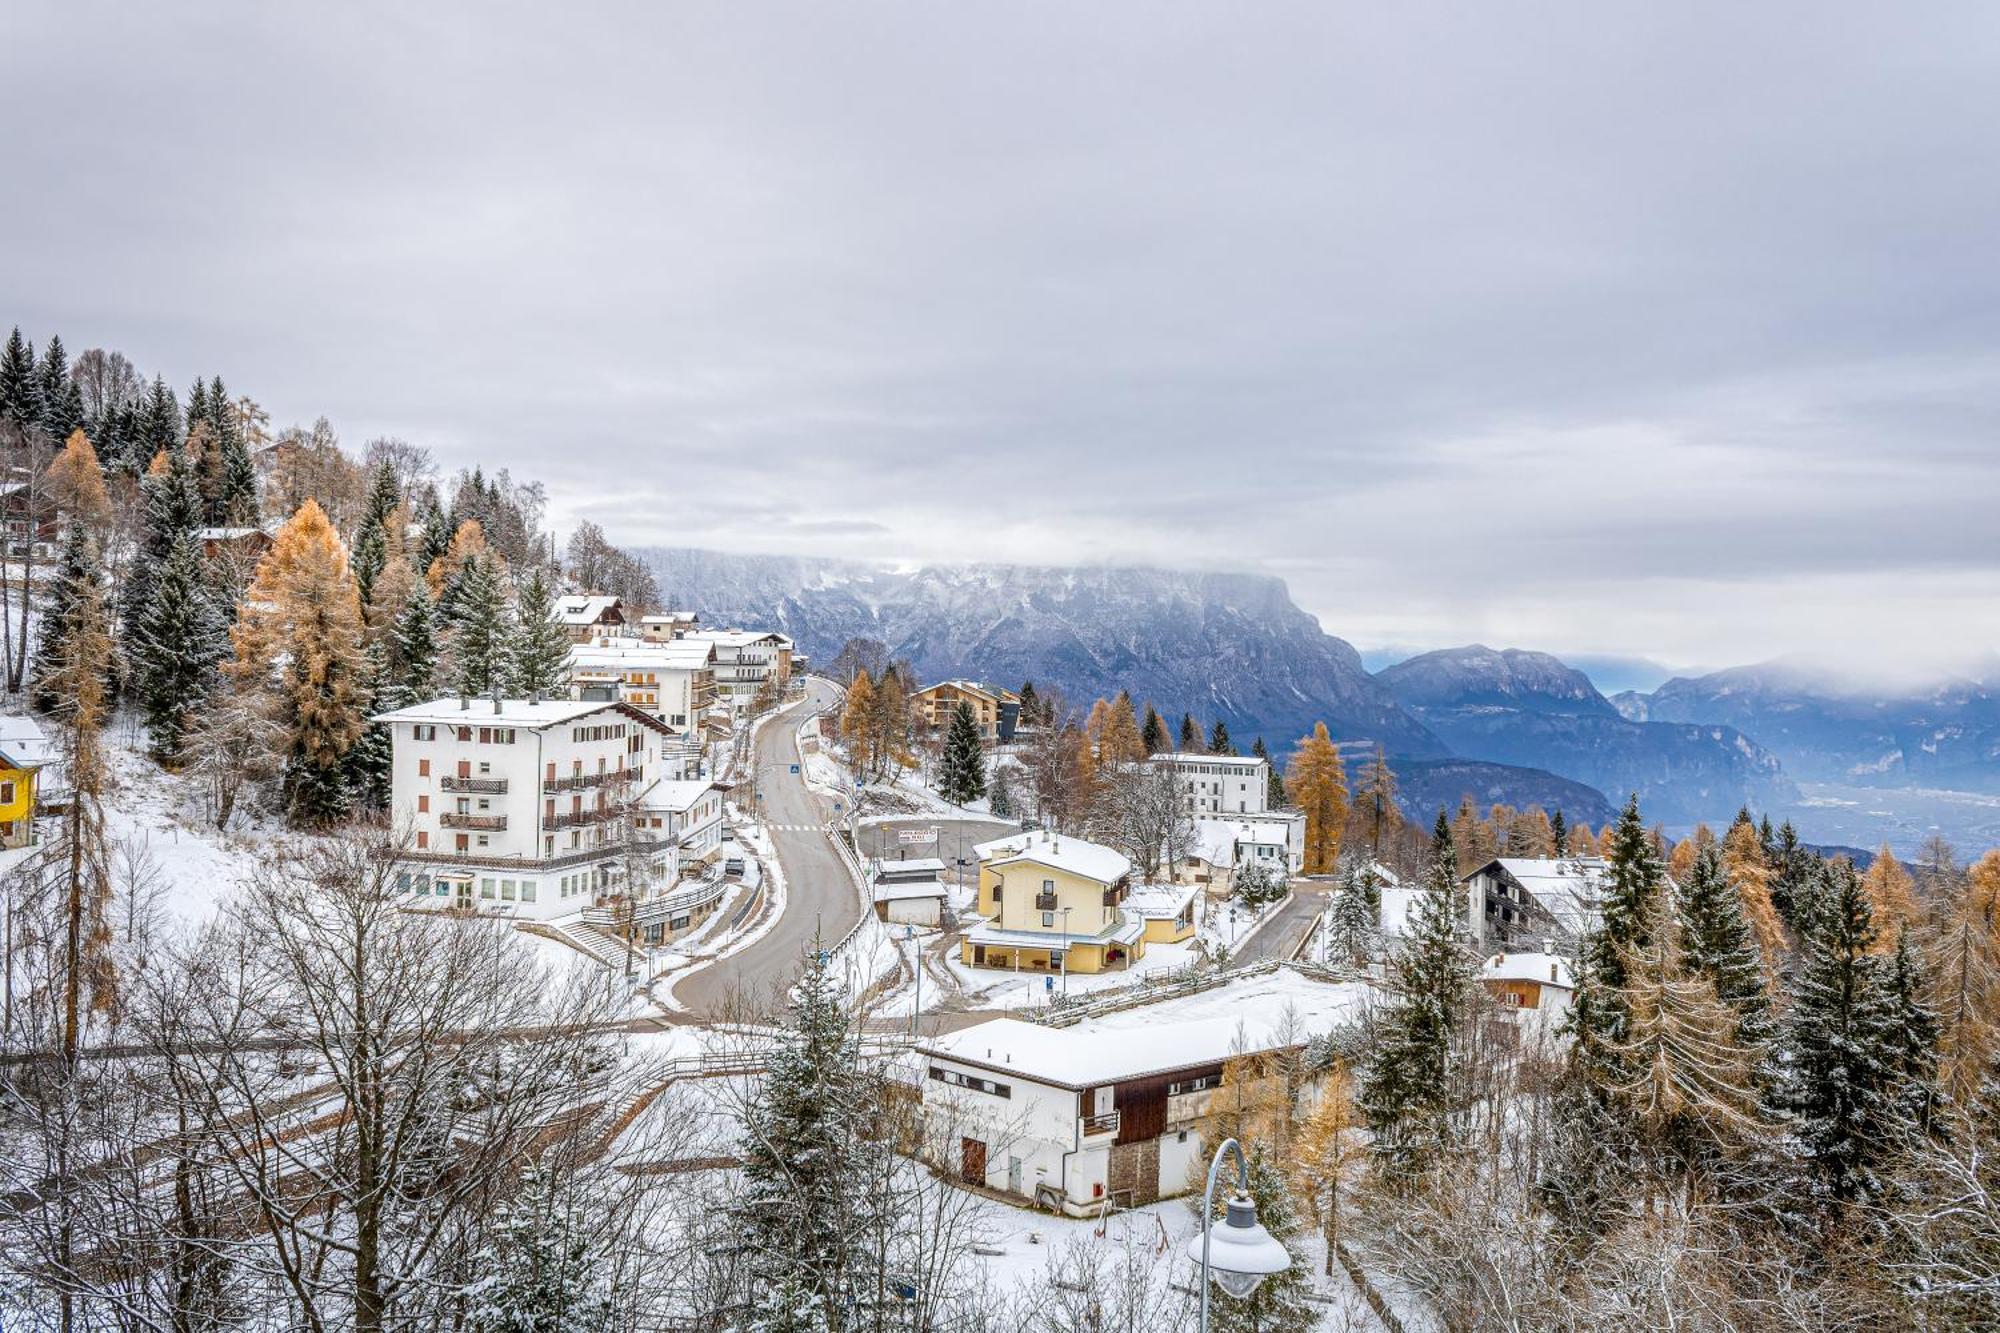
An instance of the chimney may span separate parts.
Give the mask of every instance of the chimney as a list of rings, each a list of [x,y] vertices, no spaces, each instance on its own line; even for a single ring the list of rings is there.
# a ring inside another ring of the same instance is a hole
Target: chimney
[[[492,710],[495,716],[502,714],[502,698],[500,688],[496,685],[491,690],[491,698]]]
[[[469,710],[469,698],[463,690],[458,691],[458,699],[460,710],[463,711]]]

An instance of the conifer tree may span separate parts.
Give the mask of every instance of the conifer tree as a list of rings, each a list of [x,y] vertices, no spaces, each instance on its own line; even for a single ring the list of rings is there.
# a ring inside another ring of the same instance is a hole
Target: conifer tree
[[[1232,1297],[1218,1287],[1210,1292],[1210,1328],[1225,1333],[1307,1333],[1320,1326],[1321,1309],[1311,1298],[1309,1270],[1294,1251],[1290,1268],[1268,1276],[1245,1298]],[[1303,1226],[1285,1171],[1273,1152],[1262,1141],[1251,1144],[1247,1152],[1250,1197],[1256,1206],[1257,1221],[1289,1250]],[[1227,1199],[1217,1197],[1217,1220],[1224,1214]],[[1191,1201],[1198,1215],[1203,1201],[1197,1197]]]
[[[81,397],[69,374],[66,352],[59,336],[51,334],[37,372],[40,383],[38,424],[49,440],[65,440],[84,425]]]
[[[1146,709],[1145,716],[1140,735],[1141,747],[1145,755],[1156,754],[1166,749],[1168,744],[1168,732],[1165,724],[1154,707],[1149,703]]]
[[[77,430],[68,435],[63,449],[49,466],[48,487],[60,513],[68,522],[84,526],[101,543],[112,519],[111,504],[95,449],[83,431]]]
[[[417,569],[427,577],[434,564],[448,553],[455,530],[455,526],[446,512],[434,503],[429,503],[424,510],[420,542],[416,551],[414,563]]]
[[[1729,879],[1720,852],[1713,845],[1702,848],[1676,899],[1679,920],[1681,965],[1689,976],[1707,980],[1719,1001],[1731,1007],[1737,1016],[1736,1038],[1741,1045],[1766,1048],[1776,1035],[1770,1009],[1769,980],[1760,951],[1743,913],[1741,896]]]
[[[1867,896],[1851,866],[1843,861],[1832,866],[1823,914],[1803,936],[1805,966],[1797,984],[1789,1029],[1788,1108],[1794,1116],[1802,1151],[1830,1198],[1840,1203],[1875,1196],[1880,1186],[1876,1168],[1891,1147],[1897,1116],[1893,1090],[1900,1056],[1896,1018],[1885,974],[1887,961],[1874,951],[1875,931]]]
[[[33,424],[40,419],[40,386],[36,371],[33,345],[23,337],[19,326],[14,326],[0,354],[0,420],[11,420],[24,426]]]
[[[1272,810],[1284,809],[1288,803],[1283,776],[1260,734],[1252,740],[1251,755],[1265,761],[1267,792],[1267,807]]]
[[[1178,748],[1181,752],[1195,754],[1203,753],[1205,747],[1203,733],[1190,713],[1184,712],[1178,732]]]
[[[259,564],[242,613],[232,633],[237,657],[231,671],[263,683],[289,705],[284,778],[285,807],[295,821],[320,826],[343,816],[351,804],[344,759],[362,733],[368,683],[359,605],[344,548],[318,501],[308,499],[278,532],[272,548]]]
[[[450,645],[456,688],[465,696],[480,696],[506,687],[510,664],[508,658],[509,637],[505,602],[492,556],[475,552],[466,558],[448,590],[452,629]]]
[[[1907,925],[1899,928],[1886,980],[1892,1034],[1891,1043],[1893,1075],[1897,1083],[1897,1110],[1906,1128],[1923,1134],[1932,1131],[1941,1097],[1938,1074],[1940,1026],[1936,1012],[1926,999],[1931,989]]]
[[[1569,1025],[1575,1037],[1571,1059],[1600,1093],[1630,1074],[1619,1066],[1618,1052],[1627,1039],[1629,1015],[1626,1002],[1627,960],[1649,945],[1656,900],[1664,891],[1664,868],[1640,817],[1637,797],[1631,795],[1611,835],[1605,886],[1599,908],[1599,920],[1582,947]]]
[[[1392,1169],[1405,1170],[1429,1162],[1455,1140],[1455,1114],[1463,1093],[1459,1087],[1460,1039],[1477,977],[1464,922],[1457,861],[1450,825],[1441,812],[1434,830],[1429,862],[1407,940],[1391,967],[1396,996],[1379,1024],[1378,1039],[1364,1072],[1359,1102],[1375,1134],[1378,1152]]]
[[[482,1275],[465,1290],[470,1333],[602,1333],[612,1326],[615,1309],[606,1274],[607,1257],[596,1249],[592,1216],[560,1196],[544,1168],[533,1164],[523,1171],[518,1192],[500,1206],[493,1230],[494,1239],[473,1266]]]
[[[344,760],[345,780],[352,793],[355,807],[364,811],[386,810],[390,804],[393,770],[393,739],[388,725],[369,720]],[[366,676],[367,701],[364,712],[367,719],[399,705],[390,701],[396,698],[398,689],[390,674],[387,645],[379,641],[366,644],[363,650]]]
[[[751,1326],[774,1333],[793,1333],[846,1328],[849,1306],[872,1298],[868,1244],[884,1225],[880,1192],[874,1188],[875,1163],[886,1147],[875,1133],[878,1088],[863,1062],[826,951],[816,949],[791,994],[787,1021],[747,1115],[741,1148],[743,1191],[737,1204],[738,1236],[754,1313]]]
[[[1225,722],[1219,718],[1214,724],[1211,730],[1208,743],[1209,752],[1219,756],[1235,756],[1237,752],[1232,742]]]
[[[1329,874],[1336,864],[1348,812],[1348,792],[1341,760],[1324,722],[1316,723],[1311,735],[1302,739],[1292,759],[1284,784],[1290,804],[1306,813],[1303,867],[1305,874]]]
[[[173,392],[165,383],[163,377],[156,376],[141,416],[140,435],[141,459],[151,459],[164,452],[179,452],[184,438],[179,403]]]
[[[1944,1086],[1949,1096],[1962,1105],[1971,1105],[1990,1072],[2000,1073],[1995,1067],[1996,1029],[2000,1027],[2000,850],[1988,853],[1968,869],[1965,883],[1950,903],[1936,942],[1936,974]]]
[[[1361,868],[1351,860],[1328,905],[1325,938],[1327,962],[1364,966],[1380,952],[1381,944],[1379,897],[1371,901],[1370,887]]]
[[[1771,874],[1757,830],[1745,819],[1733,824],[1721,847],[1724,872],[1738,890],[1744,914],[1760,949],[1766,970],[1775,972],[1786,946],[1784,926],[1772,899],[1770,884]]]
[[[984,750],[970,705],[962,700],[954,710],[944,744],[939,783],[940,794],[950,803],[963,806],[984,795],[986,791]]]
[[[1033,726],[1041,724],[1041,700],[1032,680],[1025,680],[1018,694],[1019,700],[1019,719],[1022,724]]]
[[[1098,741],[1098,761],[1105,764],[1138,762],[1148,754],[1130,693],[1122,689],[1108,707]]]
[[[1552,816],[1550,821],[1552,844],[1552,854],[1555,858],[1564,859],[1570,856],[1570,837],[1563,812],[1559,807]]]
[[[556,596],[544,570],[538,566],[531,570],[517,600],[514,631],[509,645],[508,692],[520,696],[557,697],[568,685],[571,644],[555,616]]]
[[[52,676],[65,656],[67,644],[73,628],[76,597],[86,585],[98,600],[104,597],[103,576],[97,562],[95,549],[81,524],[68,525],[55,579],[38,621],[36,655],[30,678],[31,702],[36,710],[46,713],[56,710],[61,700],[51,685]],[[107,699],[116,679],[117,666],[114,657],[108,653],[102,665]]]
[[[1921,915],[1915,896],[1915,881],[1897,859],[1885,840],[1862,879],[1863,887],[1869,898],[1871,913],[1877,925],[1879,947],[1885,952],[1896,947],[1896,942],[1907,928],[1920,923]]]
[[[848,756],[857,777],[865,782],[874,773],[874,754],[872,746],[873,687],[870,675],[864,666],[855,670],[846,695],[840,723],[842,736],[848,747]]]
[[[154,585],[179,538],[192,535],[201,525],[202,509],[200,495],[184,452],[177,446],[155,454],[140,484],[143,526],[136,555],[124,584],[121,614],[127,642],[136,640],[142,620],[150,609]]]
[[[411,581],[408,597],[387,640],[388,650],[386,668],[391,684],[380,703],[384,711],[433,700],[441,693],[439,673],[436,611],[428,586],[420,577]]]
[[[1790,821],[1786,820],[1770,840],[1765,860],[1771,873],[1770,892],[1774,907],[1796,938],[1798,930],[1794,897],[1816,873],[1817,859],[1802,846]]]
[[[394,466],[385,460],[377,466],[357,529],[352,563],[359,594],[364,605],[370,604],[375,580],[387,565],[390,553],[388,522],[401,501]]]
[[[1369,856],[1379,860],[1384,839],[1393,837],[1404,822],[1396,800],[1397,782],[1382,747],[1379,743],[1359,776],[1356,792],[1356,805],[1361,815],[1361,828],[1369,840]]]
[[[130,654],[137,695],[145,717],[152,755],[165,765],[176,767],[185,759],[188,738],[214,684],[217,664],[229,654],[224,616],[204,578],[202,555],[191,533],[179,534],[156,582]]]

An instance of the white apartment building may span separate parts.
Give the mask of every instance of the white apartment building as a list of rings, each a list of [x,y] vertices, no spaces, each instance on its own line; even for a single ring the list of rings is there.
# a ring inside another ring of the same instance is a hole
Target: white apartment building
[[[573,648],[570,655],[571,697],[578,699],[618,700],[643,710],[681,734],[696,731],[716,700],[715,653],[712,644],[674,641],[654,642],[632,637],[598,636]]]
[[[1155,755],[1151,762],[1172,769],[1179,778],[1192,810],[1198,815],[1228,816],[1265,813],[1268,809],[1268,764],[1264,759],[1254,756],[1228,756],[1186,753]]]
[[[696,613],[688,611],[668,611],[642,616],[639,621],[639,635],[649,642],[667,642],[681,638],[699,629],[699,618]]]
[[[671,888],[681,872],[678,839],[665,822],[674,812],[647,806],[648,791],[686,778],[685,760],[672,751],[673,732],[653,716],[621,702],[557,700],[442,698],[376,716],[392,732],[392,812],[396,828],[408,836],[398,880],[419,903],[542,920],[580,911],[637,872],[647,880],[638,896]]]
[[[791,638],[776,632],[733,630],[692,630],[679,636],[677,642],[683,644],[707,644],[713,647],[715,657],[713,669],[716,687],[721,696],[735,704],[747,703],[764,683],[775,676],[781,684],[791,678],[795,646]]]

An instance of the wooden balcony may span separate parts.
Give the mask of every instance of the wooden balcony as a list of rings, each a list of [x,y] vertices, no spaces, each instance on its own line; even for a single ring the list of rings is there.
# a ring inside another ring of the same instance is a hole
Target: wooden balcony
[[[507,826],[507,817],[503,815],[482,815],[452,812],[445,812],[440,815],[440,825],[445,828],[487,831],[504,831]]]
[[[1083,1117],[1081,1124],[1082,1132],[1085,1136],[1100,1134],[1117,1134],[1121,1124],[1121,1114],[1115,1110],[1106,1114]]]
[[[448,776],[441,779],[441,787],[446,792],[503,795],[509,791],[508,779],[501,778]]]

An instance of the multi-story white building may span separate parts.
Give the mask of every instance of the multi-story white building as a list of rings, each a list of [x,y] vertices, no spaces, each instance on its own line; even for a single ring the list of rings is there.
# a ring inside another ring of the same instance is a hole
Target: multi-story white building
[[[714,646],[701,642],[651,641],[637,638],[600,636],[576,646],[570,654],[571,696],[578,699],[617,699],[649,713],[681,734],[697,731],[717,698]]]
[[[780,685],[790,679],[794,664],[794,644],[790,638],[778,632],[736,630],[693,630],[679,635],[677,642],[684,644],[707,643],[713,647],[715,657],[713,669],[716,686],[720,694],[733,703],[747,703],[768,680],[775,678]]]
[[[1268,809],[1269,768],[1265,760],[1255,756],[1228,756],[1186,753],[1168,753],[1154,756],[1150,762],[1172,769],[1180,781],[1190,807],[1198,815],[1228,816],[1265,813]]]
[[[378,715],[393,735],[392,816],[405,839],[400,882],[420,903],[545,920],[581,910],[614,892],[638,901],[670,889],[681,876],[681,830],[668,823],[687,806],[655,808],[649,798],[656,789],[678,798],[688,769],[671,729],[646,712],[621,702],[557,700],[486,700],[447,697]]]
[[[681,638],[699,629],[699,616],[690,611],[668,611],[640,617],[639,635],[649,642],[667,642]]]

